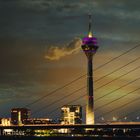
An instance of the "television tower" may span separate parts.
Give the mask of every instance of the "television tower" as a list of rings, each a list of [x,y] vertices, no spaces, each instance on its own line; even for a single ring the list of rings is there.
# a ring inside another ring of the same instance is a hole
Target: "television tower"
[[[96,52],[98,48],[97,41],[98,40],[94,37],[93,37],[91,25],[92,25],[91,15],[89,15],[89,25],[88,36],[83,38],[82,41],[82,46],[81,46],[83,50],[87,57],[88,61],[87,79],[87,96],[86,113],[86,124],[92,124],[96,123],[94,121],[94,102],[93,85],[93,63],[92,65],[93,56]]]

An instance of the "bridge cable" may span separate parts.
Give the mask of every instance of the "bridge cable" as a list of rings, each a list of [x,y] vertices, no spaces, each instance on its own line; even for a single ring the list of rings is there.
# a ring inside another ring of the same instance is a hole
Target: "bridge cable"
[[[85,86],[81,88],[77,90],[76,90],[73,92],[65,96],[58,100],[53,102],[54,103],[50,103],[50,104],[46,106],[46,105],[43,107],[32,113],[35,114],[53,105],[57,103],[58,102],[59,102],[68,97],[81,90],[87,87]],[[138,69],[139,67],[140,69],[140,66],[137,67],[122,75],[118,77],[107,83],[102,86],[97,88],[97,89],[94,90],[96,91],[98,89],[99,89],[109,84],[114,81],[119,79],[128,74]],[[120,68],[120,69],[117,68],[116,70],[110,73],[111,74],[112,74],[117,71],[130,64],[139,59],[140,59],[140,57],[137,58],[130,62],[126,64],[121,67]],[[77,99],[79,99],[84,96],[82,94],[82,96]],[[99,81],[98,78],[95,82]],[[108,76],[109,76],[109,74],[105,75]],[[102,79],[100,78],[99,78],[100,80]],[[103,78],[105,77],[104,75]],[[85,95],[86,97],[86,94]]]

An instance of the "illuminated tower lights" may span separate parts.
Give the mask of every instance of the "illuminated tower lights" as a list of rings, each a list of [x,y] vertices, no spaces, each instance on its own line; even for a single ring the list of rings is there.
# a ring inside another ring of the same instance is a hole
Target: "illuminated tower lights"
[[[91,15],[89,15],[89,27],[88,36],[83,38],[82,42],[82,46],[81,46],[83,50],[87,57],[88,61],[87,79],[87,97],[86,112],[86,124],[93,124],[95,123],[94,118],[95,118],[94,115],[94,101],[93,86],[93,66],[92,62],[93,56],[96,52],[98,48],[97,41],[98,40],[94,37],[93,36],[91,27],[92,23],[91,19]]]

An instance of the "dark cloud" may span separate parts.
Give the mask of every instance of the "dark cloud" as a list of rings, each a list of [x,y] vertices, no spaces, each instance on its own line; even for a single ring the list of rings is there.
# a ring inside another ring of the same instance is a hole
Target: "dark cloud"
[[[64,0],[56,1],[43,1],[45,0],[36,1],[28,0],[30,1],[23,0],[17,1],[2,1],[1,7],[1,16],[4,17],[1,21],[1,26],[3,27],[1,31],[2,33],[2,37],[8,37],[18,39],[22,38],[29,39],[40,40],[44,40],[56,42],[59,40],[69,40],[73,38],[73,35],[79,36],[81,34],[85,32],[86,28],[86,16],[89,11],[93,14],[96,20],[94,22],[95,28],[95,32],[98,32],[100,38],[100,34],[105,33],[106,35],[111,33],[115,34],[120,33],[122,36],[126,34],[130,34],[130,33],[134,36],[137,31],[137,35],[140,35],[137,29],[139,26],[139,2],[123,1],[110,1],[110,2],[87,0],[89,1],[75,1],[67,2]],[[73,17],[77,17],[77,19],[74,20],[73,21]],[[80,25],[75,29],[77,23]],[[62,36],[58,36],[61,31]],[[134,6],[136,8],[130,8]],[[68,22],[67,19],[71,19]],[[135,24],[135,28],[133,27]]]

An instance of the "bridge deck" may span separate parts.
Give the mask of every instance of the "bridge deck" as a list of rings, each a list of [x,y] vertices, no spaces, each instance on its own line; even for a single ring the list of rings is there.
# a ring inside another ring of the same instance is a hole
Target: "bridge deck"
[[[140,128],[140,123],[133,123],[135,124],[129,123],[131,124],[104,124],[88,125],[83,124],[79,125],[67,125],[55,124],[39,125],[28,125],[18,126],[14,125],[10,126],[0,126],[0,129],[53,129],[68,128]]]

